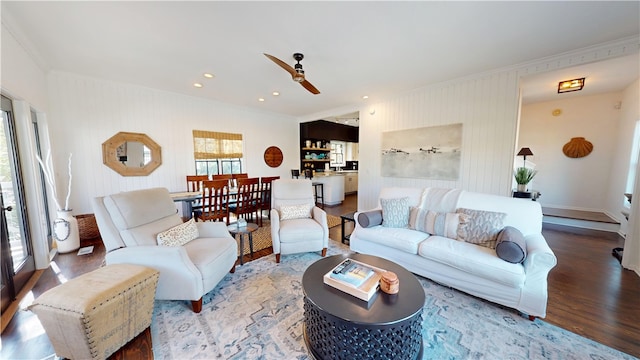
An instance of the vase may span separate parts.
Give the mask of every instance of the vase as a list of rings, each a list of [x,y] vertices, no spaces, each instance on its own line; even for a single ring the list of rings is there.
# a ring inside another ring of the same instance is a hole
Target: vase
[[[526,192],[527,188],[527,184],[518,184],[517,187],[517,191],[520,192]]]
[[[57,210],[57,217],[53,222],[53,235],[57,245],[57,251],[60,253],[66,253],[74,251],[80,247],[79,230],[77,219],[72,214],[72,210]]]

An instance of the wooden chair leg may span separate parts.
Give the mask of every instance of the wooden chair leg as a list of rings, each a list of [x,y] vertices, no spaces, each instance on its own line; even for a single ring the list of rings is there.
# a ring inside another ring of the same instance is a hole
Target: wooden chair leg
[[[200,299],[195,301],[191,301],[194,314],[195,313],[200,313],[202,309],[202,305],[203,301],[202,296]]]
[[[279,253],[274,255],[276,255],[276,263],[280,263],[280,256],[281,254]]]
[[[327,252],[327,248],[323,248],[322,253],[322,257],[325,257]]]
[[[235,273],[236,268],[236,264],[234,263],[233,267],[231,268],[229,272],[231,273]]]

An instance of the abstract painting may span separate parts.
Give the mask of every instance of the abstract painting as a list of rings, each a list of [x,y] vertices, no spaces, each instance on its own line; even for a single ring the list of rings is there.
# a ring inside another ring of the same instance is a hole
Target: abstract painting
[[[421,178],[436,180],[458,180],[460,175],[462,136],[462,123],[427,127],[385,132],[382,133],[382,149],[381,176],[386,177]]]

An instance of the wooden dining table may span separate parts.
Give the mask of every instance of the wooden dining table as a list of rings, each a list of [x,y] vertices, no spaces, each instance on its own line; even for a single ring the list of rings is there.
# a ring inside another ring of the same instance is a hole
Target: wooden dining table
[[[193,205],[195,201],[202,199],[202,192],[192,192],[186,191],[184,192],[170,192],[170,196],[174,202],[182,202],[182,215],[186,220],[193,218]],[[238,194],[238,188],[233,187],[229,191],[229,195],[232,197]]]

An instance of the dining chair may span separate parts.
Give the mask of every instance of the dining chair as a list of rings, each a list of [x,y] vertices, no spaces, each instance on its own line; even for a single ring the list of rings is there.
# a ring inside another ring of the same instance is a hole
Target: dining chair
[[[244,179],[249,178],[248,174],[246,173],[238,173],[234,174],[230,174],[232,175],[232,187],[238,187],[238,179]]]
[[[198,211],[194,211],[194,216],[196,220],[209,221],[226,221],[227,225],[229,224],[229,210],[228,206],[229,192],[228,180],[213,180],[211,181],[204,181],[202,191],[202,208]]]
[[[262,226],[262,221],[259,213],[261,208],[260,201],[260,178],[240,178],[238,181],[238,188],[236,201],[229,204],[229,212],[235,215],[239,219],[241,216],[249,220],[253,220],[253,215],[256,214],[256,220],[259,226]]]
[[[268,210],[267,216],[270,220],[271,200],[272,186],[272,182],[280,178],[280,176],[275,176],[271,177],[261,177],[260,184],[261,201],[260,208],[260,214],[261,218],[264,210]]]
[[[208,181],[209,179],[208,175],[186,175],[187,189],[188,192],[202,192],[202,185],[203,181]],[[201,209],[202,205],[201,198],[192,202],[192,207],[193,216],[195,216],[195,212]],[[192,214],[183,214],[183,216],[191,216]]]

